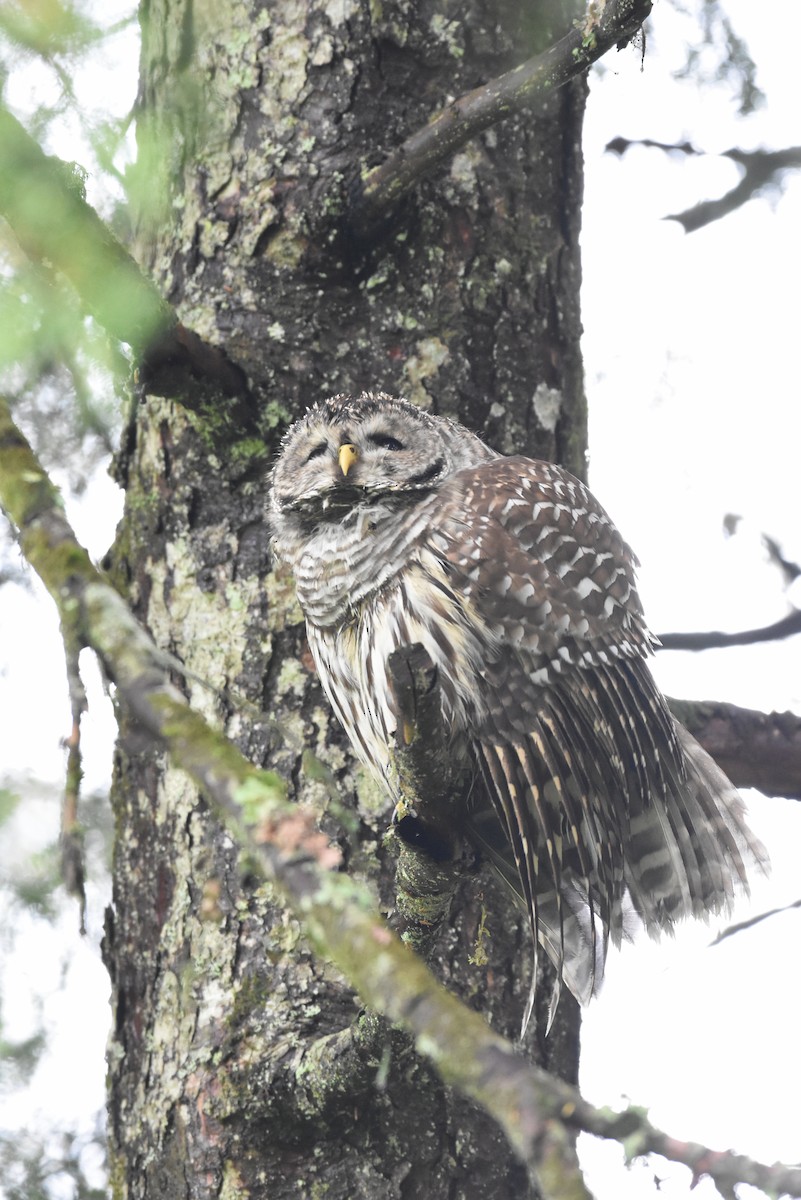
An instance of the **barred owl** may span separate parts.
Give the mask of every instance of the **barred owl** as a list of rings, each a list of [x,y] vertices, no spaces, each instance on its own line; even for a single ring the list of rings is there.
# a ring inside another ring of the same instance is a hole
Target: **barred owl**
[[[276,554],[291,567],[321,683],[358,756],[393,796],[392,758],[397,718],[387,672],[388,655],[403,645],[421,643],[437,669],[443,717],[453,755],[469,764],[481,782],[465,803],[464,832],[523,903],[534,934],[579,1002],[586,1002],[600,985],[608,939],[618,944],[632,910],[653,936],[670,929],[679,918],[726,911],[738,887],[747,888],[746,868],[766,856],[745,824],[740,796],[710,758],[672,717],[646,663],[654,642],[646,626],[635,585],[634,556],[601,506],[581,482],[556,465],[519,456],[502,457],[462,426],[382,393],[338,396],[313,406],[288,432],[272,477],[270,515]]]

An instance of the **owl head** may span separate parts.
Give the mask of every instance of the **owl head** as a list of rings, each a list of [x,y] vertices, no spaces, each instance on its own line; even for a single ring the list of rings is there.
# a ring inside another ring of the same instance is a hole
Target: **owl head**
[[[364,393],[360,396],[338,395],[316,404],[287,431],[272,478],[270,509],[273,522],[288,514],[321,515],[328,512],[332,517],[369,499],[392,498],[399,504],[417,499],[421,492],[430,491],[455,471],[495,457],[494,452],[465,428],[445,418],[427,414],[409,402],[381,393]]]

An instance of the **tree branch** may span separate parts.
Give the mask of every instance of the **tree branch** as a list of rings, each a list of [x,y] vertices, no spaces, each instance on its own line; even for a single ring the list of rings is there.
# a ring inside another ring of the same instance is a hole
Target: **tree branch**
[[[76,171],[57,158],[47,156],[17,119],[0,107],[0,212],[7,220],[22,250],[34,263],[45,263],[63,274],[74,287],[85,308],[111,336],[130,345],[138,362],[140,376],[152,392],[162,392],[196,411],[210,401],[219,404],[219,396],[246,398],[247,386],[243,372],[219,348],[204,341],[181,324],[176,313],[84,198],[82,181]],[[238,412],[231,414],[232,423],[253,424],[246,404],[240,404]]]
[[[256,768],[220,733],[210,728],[172,684],[161,652],[133,617],[121,597],[97,571],[67,523],[59,495],[11,419],[7,404],[0,400],[0,502],[18,530],[23,551],[57,603],[72,646],[92,646],[116,686],[119,699],[156,742],[168,750],[175,764],[188,772],[246,856],[250,870],[269,881],[298,916],[316,948],[334,962],[369,1005],[412,1034],[418,1051],[428,1057],[445,1081],[480,1103],[498,1122],[540,1186],[543,1196],[590,1200],[575,1158],[570,1130],[579,1129],[623,1141],[637,1155],[654,1151],[689,1165],[697,1175],[707,1174],[730,1191],[732,1182],[747,1181],[765,1189],[801,1198],[801,1170],[760,1164],[738,1155],[714,1153],[703,1147],[678,1142],[657,1130],[635,1109],[615,1115],[587,1104],[577,1091],[529,1063],[434,979],[420,959],[389,930],[374,908],[368,888],[336,871],[340,854],[314,826],[313,814],[286,801],[284,781],[274,773]]]
[[[416,644],[393,651],[388,660],[390,687],[399,718],[394,759],[401,799],[393,815],[393,829],[398,838],[399,852],[396,870],[396,912],[390,924],[424,959],[428,955],[441,922],[447,917],[461,873],[459,858],[461,842],[457,813],[470,782],[441,749],[448,743],[442,720],[442,708],[436,668],[421,644]]]
[[[59,840],[61,877],[68,894],[75,896],[79,905],[80,933],[85,934],[86,903],[84,849],[83,833],[79,819],[79,806],[80,788],[83,777],[80,724],[82,715],[87,711],[86,694],[80,674],[78,660],[78,648],[70,645],[69,630],[63,629],[72,722],[70,734],[66,741],[67,751],[66,786],[62,803],[60,836]]]
[[[410,136],[381,164],[367,171],[362,180],[361,190],[352,207],[351,226],[361,238],[366,238],[385,220],[403,196],[419,182],[450,158],[468,141],[486,128],[531,105],[534,100],[556,90],[585,71],[614,45],[620,48],[632,38],[652,10],[651,0],[608,0],[596,25],[589,18],[548,49],[509,72],[467,93],[434,116],[426,126]]]
[[[801,167],[801,147],[791,147],[780,151],[763,151],[747,152],[736,149],[729,150],[723,155],[738,164],[742,172],[740,181],[724,195],[716,199],[701,202],[677,214],[669,214],[665,219],[678,221],[688,234],[730,214],[759,195],[785,171]]]
[[[710,946],[718,945],[725,940],[738,934],[778,915],[801,907],[801,898],[787,904],[758,913],[744,920],[729,925],[720,931],[714,939],[710,942]]]
[[[795,610],[780,620],[768,626],[756,629],[729,633],[717,631],[666,633],[659,635],[660,650],[681,650],[698,651],[713,648],[721,648],[753,644],[786,638],[801,631],[801,610]]]
[[[672,712],[715,760],[737,787],[755,787],[766,795],[801,799],[801,717],[791,712],[767,714],[719,702],[691,702],[672,699],[668,700]]]
[[[801,168],[801,147],[796,146],[774,151],[761,150],[745,151],[735,148],[723,152],[722,157],[727,157],[741,168],[741,178],[735,186],[719,198],[701,202],[677,214],[670,214],[663,219],[678,221],[688,234],[728,215],[754,198],[786,171]],[[668,144],[650,139],[629,140],[619,136],[607,144],[606,150],[622,155],[632,144],[660,149],[668,153],[679,153],[696,156],[703,153],[688,143]]]
[[[735,1197],[734,1186],[740,1183],[748,1183],[773,1197],[781,1195],[797,1198],[801,1180],[801,1167],[762,1164],[731,1151],[714,1151],[700,1144],[676,1140],[652,1125],[643,1110],[631,1106],[619,1114],[595,1108],[581,1100],[574,1114],[566,1114],[567,1123],[580,1130],[623,1143],[628,1159],[654,1153],[687,1166],[693,1171],[693,1185],[704,1176],[710,1177],[723,1197]]]

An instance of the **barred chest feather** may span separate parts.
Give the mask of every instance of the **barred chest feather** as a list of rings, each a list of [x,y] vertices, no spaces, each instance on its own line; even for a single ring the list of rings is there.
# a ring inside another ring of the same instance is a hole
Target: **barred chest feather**
[[[278,543],[283,557],[292,562],[299,602],[310,625],[330,629],[353,621],[355,612],[364,600],[377,592],[396,576],[406,565],[411,548],[420,537],[429,520],[429,505],[422,504],[402,512],[388,503],[375,502],[355,504],[339,519],[320,522],[312,532],[295,536],[294,542]]]
[[[319,625],[307,614],[307,633],[322,685],[362,762],[394,793],[390,770],[391,749],[394,744],[397,717],[388,681],[387,665],[390,654],[397,648],[420,642],[437,668],[445,725],[453,734],[455,752],[461,752],[461,734],[484,712],[479,692],[467,694],[457,681],[481,674],[491,648],[476,635],[480,625],[467,602],[450,587],[444,562],[427,547],[418,543],[391,577],[382,568],[370,590],[349,591],[351,607],[341,612],[339,625]]]

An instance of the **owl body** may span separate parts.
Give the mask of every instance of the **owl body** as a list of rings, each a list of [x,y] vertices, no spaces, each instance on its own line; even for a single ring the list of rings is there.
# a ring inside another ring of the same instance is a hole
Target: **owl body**
[[[586,1001],[600,985],[606,942],[621,940],[628,910],[635,911],[652,934],[670,928],[678,918],[723,910],[746,879],[746,865],[765,856],[743,821],[741,800],[726,778],[672,717],[646,666],[652,643],[635,588],[635,559],[608,516],[582,483],[554,464],[498,455],[465,428],[387,396],[335,397],[311,409],[288,433],[271,482],[270,515],[277,554],[292,566],[321,683],[357,754],[398,801],[391,767],[397,720],[386,664],[393,649],[421,642],[436,667],[449,752],[472,767],[480,783],[463,813],[466,836],[490,861],[527,911],[533,932],[578,1000]]]
[[[341,525],[328,521],[307,544],[297,566],[298,596],[306,617],[309,643],[324,689],[358,756],[397,801],[390,760],[397,722],[390,691],[387,665],[390,654],[402,646],[421,643],[438,669],[445,727],[453,734],[453,753],[461,753],[460,733],[468,727],[467,705],[474,709],[481,697],[466,697],[455,681],[481,670],[485,649],[464,599],[456,595],[450,587],[441,557],[430,549],[425,539],[430,504],[423,499],[408,513],[373,505],[368,514],[356,508]]]

